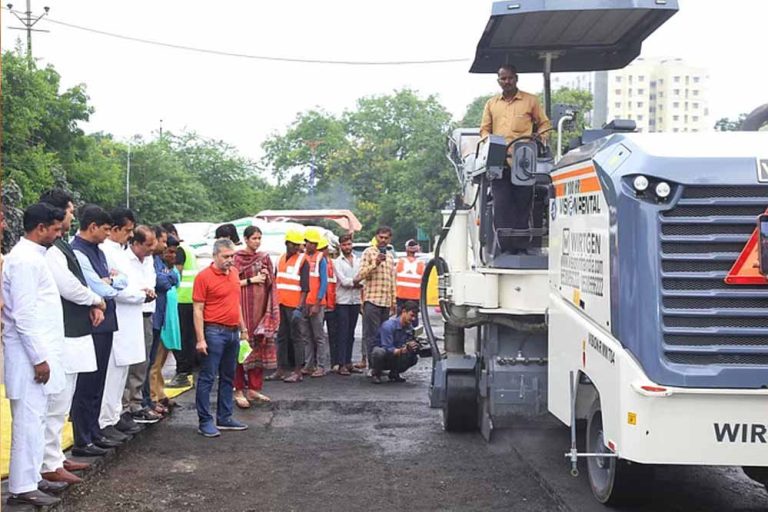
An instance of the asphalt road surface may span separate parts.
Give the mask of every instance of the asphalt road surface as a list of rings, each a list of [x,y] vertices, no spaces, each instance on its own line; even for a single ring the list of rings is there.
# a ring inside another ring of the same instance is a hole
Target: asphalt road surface
[[[193,391],[178,398],[183,407],[162,423],[149,428],[86,475],[86,482],[68,491],[57,510],[78,511],[285,511],[364,510],[368,511],[425,510],[607,511],[592,498],[584,467],[579,478],[570,477],[564,455],[569,445],[569,432],[552,417],[521,424],[512,430],[496,432],[490,445],[477,434],[449,434],[442,431],[439,411],[427,407],[427,392],[431,363],[428,358],[405,375],[409,382],[376,386],[363,376],[311,378],[298,385],[268,382],[264,392],[273,398],[274,404],[237,412],[237,417],[251,426],[246,432],[224,432],[220,438],[206,439],[198,435]],[[768,492],[735,468],[660,467],[644,502],[615,510],[638,511],[768,511]],[[24,510],[3,505],[3,511]]]

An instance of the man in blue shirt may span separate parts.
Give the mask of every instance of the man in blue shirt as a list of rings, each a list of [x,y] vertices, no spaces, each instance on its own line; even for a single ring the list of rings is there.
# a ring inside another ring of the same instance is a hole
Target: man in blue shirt
[[[173,272],[163,261],[162,256],[168,245],[168,232],[160,226],[154,226],[157,243],[153,252],[153,259],[156,276],[156,307],[152,318],[153,338],[148,359],[147,372],[143,386],[143,406],[152,410],[161,415],[168,412],[164,406],[153,403],[151,398],[150,381],[150,372],[155,360],[161,340],[161,332],[165,322],[167,298],[167,291],[179,284],[178,274]]]
[[[398,316],[394,316],[383,323],[379,329],[371,355],[372,381],[376,385],[382,383],[382,375],[384,370],[389,370],[388,380],[395,382],[405,382],[404,378],[399,375],[417,363],[418,359],[417,353],[420,345],[416,342],[412,325],[417,317],[419,306],[415,301],[407,301],[401,308]]]

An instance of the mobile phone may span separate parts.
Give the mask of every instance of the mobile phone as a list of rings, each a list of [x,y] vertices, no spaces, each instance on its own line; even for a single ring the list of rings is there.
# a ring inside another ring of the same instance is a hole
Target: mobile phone
[[[386,254],[387,251],[386,247],[379,247],[379,252],[382,254]]]
[[[768,214],[763,214],[758,217],[758,229],[759,233],[758,244],[758,257],[760,273],[768,277]]]

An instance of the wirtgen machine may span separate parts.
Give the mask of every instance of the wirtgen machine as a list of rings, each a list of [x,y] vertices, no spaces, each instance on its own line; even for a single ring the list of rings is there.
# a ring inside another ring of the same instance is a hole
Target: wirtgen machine
[[[444,351],[439,349],[429,325],[425,325],[434,357],[430,404],[442,409],[446,431],[479,430],[489,441],[495,429],[512,428],[520,418],[550,413],[572,429],[572,445],[563,449],[575,475],[579,458],[585,457],[594,497],[605,504],[623,500],[652,476],[653,464],[739,465],[755,480],[768,485],[768,280],[756,269],[755,247],[768,244],[757,236],[756,221],[768,208],[768,133],[637,133],[633,122],[616,120],[599,130],[588,131],[561,159],[536,137],[523,137],[508,144],[500,137],[479,138],[477,129],[456,129],[450,148],[461,189],[454,208],[445,212],[444,229],[430,267],[438,269],[441,310],[445,324]],[[491,17],[481,37],[471,72],[495,74],[502,64],[514,64],[520,72],[544,72],[545,108],[550,112],[549,73],[623,68],[639,55],[642,41],[677,11],[676,0],[561,0],[519,0],[494,3]],[[499,227],[494,218],[509,198],[492,196],[492,182],[503,178],[529,191],[532,199],[524,228]],[[566,111],[552,120],[561,129],[574,114]],[[578,450],[577,435],[586,436],[586,452]],[[474,347],[465,343],[465,331],[472,329]]]

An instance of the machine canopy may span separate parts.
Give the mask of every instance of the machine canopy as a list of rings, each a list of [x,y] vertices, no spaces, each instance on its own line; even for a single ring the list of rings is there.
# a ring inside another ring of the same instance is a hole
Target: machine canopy
[[[494,2],[491,16],[478,44],[475,59],[470,69],[471,73],[496,73],[502,64],[513,64],[520,73],[543,72],[545,55],[551,54],[551,72],[593,71],[617,69],[627,65],[640,54],[642,42],[678,10],[677,0],[514,0]]]

